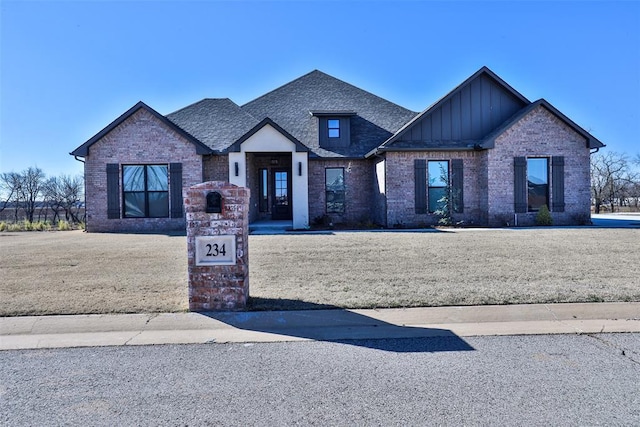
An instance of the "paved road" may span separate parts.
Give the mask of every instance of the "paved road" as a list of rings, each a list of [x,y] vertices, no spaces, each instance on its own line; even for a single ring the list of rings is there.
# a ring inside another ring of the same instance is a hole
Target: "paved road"
[[[601,334],[597,335],[572,335],[457,338],[453,337],[335,342],[295,342],[285,343],[179,345],[0,351],[0,424],[5,425],[417,425],[505,424],[536,425],[640,425],[640,334]]]

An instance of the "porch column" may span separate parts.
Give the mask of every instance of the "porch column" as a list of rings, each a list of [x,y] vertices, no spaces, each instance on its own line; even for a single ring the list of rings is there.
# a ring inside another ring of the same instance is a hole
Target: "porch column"
[[[292,190],[293,206],[292,216],[294,229],[304,229],[309,227],[309,215],[308,192],[308,152],[300,152],[292,151]]]

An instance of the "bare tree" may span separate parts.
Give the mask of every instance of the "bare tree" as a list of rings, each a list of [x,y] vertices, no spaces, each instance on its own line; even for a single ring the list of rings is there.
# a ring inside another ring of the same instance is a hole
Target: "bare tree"
[[[0,188],[3,194],[3,200],[0,208],[0,212],[4,211],[7,207],[12,206],[14,209],[14,220],[18,222],[18,213],[21,206],[21,198],[23,182],[23,177],[21,173],[14,172],[0,173]]]
[[[626,198],[637,178],[629,166],[627,155],[614,152],[609,152],[605,154],[596,154],[591,157],[591,187],[595,205],[595,213],[599,213],[603,204],[609,204],[612,212],[614,211],[616,202],[620,205],[624,203],[624,199]]]
[[[34,213],[36,208],[36,203],[41,194],[41,191],[44,183],[45,175],[41,169],[37,167],[30,167],[21,173],[22,179],[22,184],[19,191],[19,195],[25,214],[27,220],[33,222]]]
[[[84,187],[83,178],[79,176],[72,177],[67,175],[61,175],[59,179],[60,183],[62,206],[65,212],[65,218],[74,222],[80,222],[79,214],[80,206],[83,196],[83,189]]]

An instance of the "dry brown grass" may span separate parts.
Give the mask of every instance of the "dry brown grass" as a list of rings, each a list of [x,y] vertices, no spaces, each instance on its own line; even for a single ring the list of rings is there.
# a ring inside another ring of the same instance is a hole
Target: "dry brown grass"
[[[542,228],[502,230],[452,230],[420,233],[400,232],[347,232],[328,235],[307,235],[250,236],[250,282],[253,309],[292,309],[326,305],[351,308],[593,301],[640,301],[640,229],[568,229]],[[75,232],[0,233],[0,315],[181,311],[187,309],[186,245],[184,236],[111,234],[90,234]]]

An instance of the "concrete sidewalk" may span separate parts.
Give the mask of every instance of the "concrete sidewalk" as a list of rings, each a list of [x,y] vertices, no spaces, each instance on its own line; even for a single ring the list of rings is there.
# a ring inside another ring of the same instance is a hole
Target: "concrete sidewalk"
[[[448,307],[365,310],[325,310],[221,313],[178,313],[12,317],[0,318],[0,350],[73,347],[206,343],[272,342],[307,340],[338,341],[355,339],[408,338],[444,336],[467,336],[633,332],[640,332],[640,302],[626,303],[592,303]]]

